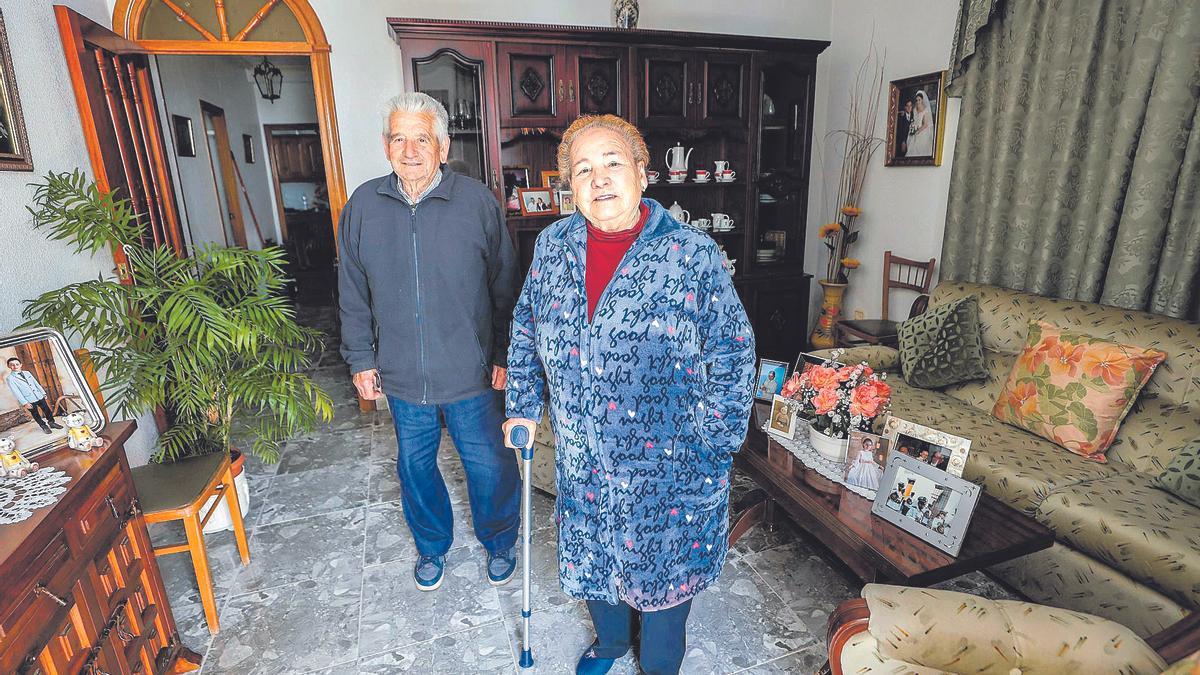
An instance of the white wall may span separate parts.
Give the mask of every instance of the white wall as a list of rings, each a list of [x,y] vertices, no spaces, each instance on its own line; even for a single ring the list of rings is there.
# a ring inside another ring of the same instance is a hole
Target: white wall
[[[343,0],[310,0],[332,46],[331,64],[346,183],[351,192],[360,183],[389,171],[381,146],[379,111],[384,99],[403,90],[403,64],[397,44],[389,37],[386,22],[387,17],[412,17],[612,26],[610,0],[564,0],[523,4],[503,3],[490,0],[458,0],[433,3],[419,0],[357,0],[351,12]],[[828,40],[832,0],[690,0],[686,1],[642,0],[639,28],[729,33]]]
[[[879,137],[886,136],[888,81],[946,69],[959,5],[958,0],[928,0],[915,12],[911,3],[879,2],[875,0],[839,0],[833,4],[831,45],[819,59],[817,109],[814,136],[814,157],[805,269],[817,279],[822,278],[827,256],[816,234],[820,225],[833,219],[840,158],[824,140],[829,130],[846,126],[851,85],[856,71],[873,42],[885,60],[884,89],[877,130]],[[942,165],[938,167],[884,167],[884,148],[879,149],[868,170],[858,222],[862,232],[850,255],[863,261],[860,269],[852,271],[845,306],[846,317],[861,310],[867,318],[877,318],[881,312],[882,260],[884,250],[912,259],[940,258],[940,254],[960,101],[951,98],[947,111]],[[904,318],[914,294],[899,290],[892,295],[890,318]],[[812,317],[819,311],[820,288],[814,282]]]
[[[0,332],[8,332],[21,322],[22,301],[68,284],[113,273],[112,255],[106,251],[91,257],[75,253],[66,243],[49,241],[43,232],[31,229],[32,219],[25,207],[32,203],[33,189],[27,185],[49,172],[69,172],[78,168],[90,173],[90,163],[51,3],[2,0],[1,4],[34,167],[33,173],[0,171],[0,237],[7,252],[0,286]],[[151,418],[139,419],[140,430],[125,445],[132,464],[143,465],[152,452],[156,436]],[[103,0],[57,0],[106,27],[110,25],[111,10]]]
[[[267,140],[262,125],[271,124],[317,124],[316,106],[310,65],[308,57],[272,57],[271,61],[283,72],[283,85],[280,98],[274,101],[269,101],[259,96],[256,101],[260,125],[256,141],[265,163],[270,169],[270,159],[267,155]],[[287,197],[301,189],[308,196],[308,203],[313,204],[313,184],[286,184],[280,187],[287,207],[300,208],[298,196],[294,201]],[[276,241],[282,241],[279,219],[279,207],[274,190],[268,190],[271,205]],[[247,68],[252,79],[253,66]]]
[[[174,160],[188,227],[193,243],[210,242],[225,243],[221,214],[222,207],[218,201],[200,104],[201,99],[224,110],[230,145],[250,197],[249,203],[240,186],[236,190],[245,225],[247,244],[250,248],[261,248],[261,242],[255,231],[250,211],[251,206],[265,238],[278,238],[277,213],[273,205],[268,161],[264,153],[257,101],[261,99],[252,79],[248,79],[245,60],[232,56],[170,56],[157,56],[159,80],[165,102],[163,112],[163,129],[172,130],[171,114],[191,117],[196,151],[196,157],[178,157],[172,132],[166,141]],[[242,134],[250,134],[255,144],[255,164],[245,163]]]

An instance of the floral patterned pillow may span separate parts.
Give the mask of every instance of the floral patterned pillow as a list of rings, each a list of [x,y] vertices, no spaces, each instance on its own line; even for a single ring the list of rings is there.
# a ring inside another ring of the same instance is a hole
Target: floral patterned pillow
[[[1062,329],[1046,322],[1031,322],[1029,336],[993,409],[993,415],[1001,421],[1017,426],[1052,441],[1074,453],[1101,462],[1107,461],[1104,452],[1113,442],[1120,424],[1155,369],[1168,356],[1162,351],[1121,344]]]

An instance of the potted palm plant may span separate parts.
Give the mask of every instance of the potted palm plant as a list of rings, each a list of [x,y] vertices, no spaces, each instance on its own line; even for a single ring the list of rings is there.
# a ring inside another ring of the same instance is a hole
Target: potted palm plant
[[[91,347],[91,359],[102,380],[105,397],[121,417],[163,410],[169,425],[159,436],[154,461],[168,461],[197,454],[233,451],[235,429],[250,442],[249,452],[266,463],[277,462],[280,443],[295,435],[308,432],[332,418],[331,398],[302,371],[322,348],[322,334],[299,324],[289,301],[283,296],[285,252],[277,247],[256,250],[208,244],[196,247],[191,258],[180,258],[170,247],[149,243],[143,226],[126,201],[114,199],[79,173],[48,173],[35,187],[35,206],[29,207],[36,228],[45,229],[50,239],[69,241],[77,252],[93,254],[114,247],[122,248],[129,263],[128,279],[102,278],[74,283],[26,302],[23,314],[27,325],[49,326]]]

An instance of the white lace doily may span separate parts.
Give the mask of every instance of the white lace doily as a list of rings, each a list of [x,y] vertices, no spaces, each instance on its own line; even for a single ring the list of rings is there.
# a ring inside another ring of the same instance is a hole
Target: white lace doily
[[[17,523],[31,517],[35,509],[52,505],[58,501],[60,496],[67,491],[66,485],[72,478],[60,469],[45,467],[23,478],[0,478],[0,525]]]
[[[843,486],[852,492],[873,501],[876,495],[876,491],[846,483],[844,477],[846,470],[846,463],[833,461],[823,456],[813,449],[808,440],[808,423],[804,420],[797,419],[794,438],[790,439],[769,428],[769,423],[761,428],[774,440],[785,448],[803,464],[808,468],[816,471],[819,475]]]

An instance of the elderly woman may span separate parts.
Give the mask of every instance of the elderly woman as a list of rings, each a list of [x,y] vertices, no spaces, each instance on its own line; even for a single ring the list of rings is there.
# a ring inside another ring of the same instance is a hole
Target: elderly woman
[[[733,455],[744,439],[752,400],[755,355],[753,333],[715,242],[704,233],[679,223],[656,201],[642,198],[649,152],[638,130],[620,118],[607,115],[579,118],[565,133],[558,152],[559,171],[570,180],[578,213],[551,225],[538,236],[533,261],[514,314],[508,369],[506,434],[516,424],[532,429],[542,415],[547,385],[556,445],[560,580],[565,593],[586,600],[598,638],[579,660],[576,673],[604,673],[631,648],[634,611],[641,613],[640,662],[645,673],[677,673],[684,655],[686,620],[693,597],[717,579],[727,551],[728,477]]]

